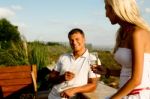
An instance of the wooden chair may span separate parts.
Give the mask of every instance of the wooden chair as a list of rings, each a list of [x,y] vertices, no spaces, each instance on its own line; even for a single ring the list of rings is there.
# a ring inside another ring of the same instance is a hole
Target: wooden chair
[[[37,85],[36,81],[37,77],[37,70],[36,65],[31,65],[33,66],[12,66],[4,67],[0,67],[0,99],[17,99],[21,97],[26,97],[26,92],[29,96],[28,92],[33,93],[33,95],[32,99],[35,98],[35,95],[37,91]],[[27,99],[29,99],[28,97]]]

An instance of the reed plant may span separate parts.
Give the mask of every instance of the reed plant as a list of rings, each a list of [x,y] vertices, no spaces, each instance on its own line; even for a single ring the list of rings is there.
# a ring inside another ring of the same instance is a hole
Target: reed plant
[[[6,42],[2,44],[1,43],[0,54],[0,66],[8,66],[23,65],[27,65],[29,64],[27,54],[26,56],[25,50],[23,46],[23,45],[22,41],[15,42],[11,41],[10,42]]]
[[[37,65],[37,69],[39,70],[44,67],[46,67],[49,63],[50,65],[49,52],[48,46],[47,46],[43,43],[39,41],[36,41],[28,43],[28,55],[29,63],[32,64],[36,64]]]

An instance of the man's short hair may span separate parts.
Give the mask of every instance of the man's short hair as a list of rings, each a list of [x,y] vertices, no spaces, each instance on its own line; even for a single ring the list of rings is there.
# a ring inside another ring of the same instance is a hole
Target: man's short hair
[[[71,30],[68,34],[68,38],[70,38],[70,36],[76,33],[80,33],[84,38],[85,36],[84,32],[80,29],[79,28],[75,28]]]

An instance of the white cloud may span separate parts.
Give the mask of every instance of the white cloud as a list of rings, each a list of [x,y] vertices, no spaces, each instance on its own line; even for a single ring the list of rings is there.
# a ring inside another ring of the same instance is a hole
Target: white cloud
[[[0,7],[0,18],[8,18],[13,17],[16,13],[16,11],[19,11],[23,9],[21,6],[17,5],[13,5],[9,7]]]
[[[0,8],[0,18],[7,18],[11,17],[15,15],[15,12],[8,8]]]
[[[17,10],[22,10],[23,8],[19,5],[13,5],[10,7],[14,10],[19,11]]]
[[[150,8],[145,8],[145,12],[148,13],[150,13]]]

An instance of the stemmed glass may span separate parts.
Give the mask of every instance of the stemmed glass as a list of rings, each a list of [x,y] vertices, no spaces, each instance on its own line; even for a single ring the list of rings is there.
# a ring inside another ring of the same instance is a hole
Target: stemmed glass
[[[90,55],[90,64],[91,68],[98,67],[96,66],[101,65],[101,63],[98,57],[98,53],[96,52],[91,52]],[[97,78],[97,74],[95,74],[96,76]]]
[[[70,72],[74,74],[74,78],[72,80],[66,81],[64,82],[64,86],[61,88],[64,89],[67,87],[69,87],[73,86],[73,80],[75,77],[77,73],[78,72],[74,66],[70,66],[66,72]]]
[[[98,57],[98,53],[96,52],[91,52],[90,55],[91,53],[90,60],[90,64],[91,66],[95,66],[100,65],[99,58]]]

